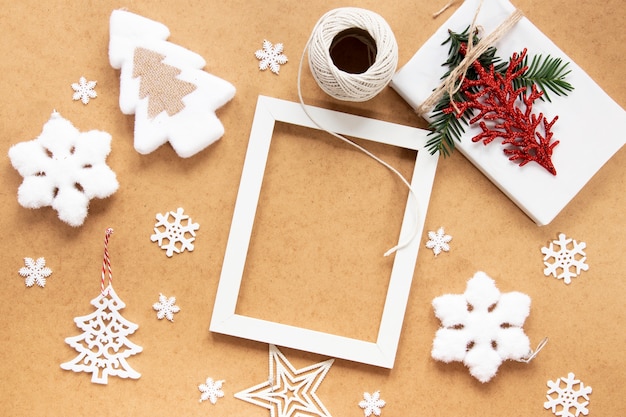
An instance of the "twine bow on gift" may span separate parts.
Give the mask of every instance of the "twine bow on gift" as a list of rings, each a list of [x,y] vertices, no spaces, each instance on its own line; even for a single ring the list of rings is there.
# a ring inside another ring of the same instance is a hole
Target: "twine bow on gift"
[[[493,32],[481,39],[475,45],[473,35],[477,28],[476,21],[482,5],[483,1],[481,0],[475,13],[471,24],[469,30],[468,42],[465,56],[458,66],[452,70],[446,78],[435,88],[431,94],[421,105],[417,107],[416,111],[421,117],[429,112],[440,100],[445,93],[448,93],[451,105],[458,111],[459,110],[453,100],[454,94],[459,90],[469,68],[483,53],[504,35],[523,17],[523,14],[518,8],[502,22]],[[453,0],[432,16],[436,17],[456,2]]]

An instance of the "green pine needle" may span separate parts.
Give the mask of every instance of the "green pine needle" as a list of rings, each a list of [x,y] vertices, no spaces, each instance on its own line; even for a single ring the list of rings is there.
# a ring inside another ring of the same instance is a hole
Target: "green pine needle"
[[[563,63],[562,59],[553,57],[549,55],[544,58],[542,55],[537,55],[532,58],[530,65],[528,65],[528,56],[524,57],[523,63],[520,63],[520,67],[528,66],[527,71],[519,77],[513,80],[513,85],[516,89],[524,86],[528,88],[535,84],[539,90],[543,92],[542,100],[551,101],[548,91],[550,91],[558,96],[565,96],[575,88],[565,80],[566,76],[572,71],[568,68],[568,63]]]

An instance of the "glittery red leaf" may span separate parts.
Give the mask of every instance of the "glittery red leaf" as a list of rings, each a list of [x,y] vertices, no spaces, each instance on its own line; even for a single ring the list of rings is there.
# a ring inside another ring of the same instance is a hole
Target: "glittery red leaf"
[[[549,122],[541,112],[537,115],[533,113],[533,103],[544,94],[533,85],[529,93],[525,86],[515,90],[513,81],[528,71],[526,66],[518,68],[526,55],[526,48],[520,54],[514,53],[504,74],[494,71],[493,65],[486,70],[478,61],[473,62],[473,67],[478,75],[477,79],[464,79],[460,89],[467,101],[451,103],[443,112],[454,113],[460,118],[466,111],[472,111],[476,114],[470,119],[470,124],[479,123],[482,132],[472,138],[475,143],[481,141],[486,145],[498,138],[502,138],[502,144],[507,146],[504,151],[511,161],[519,161],[520,167],[534,161],[556,176],[556,170],[551,160],[553,149],[559,142],[552,142],[553,134],[551,130],[558,117]]]

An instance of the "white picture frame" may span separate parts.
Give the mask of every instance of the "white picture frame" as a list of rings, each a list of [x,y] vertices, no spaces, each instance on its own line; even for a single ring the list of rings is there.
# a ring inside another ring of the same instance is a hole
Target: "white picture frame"
[[[409,193],[398,241],[403,241],[416,232],[416,237],[407,245],[397,250],[393,264],[376,342],[365,341],[236,314],[236,308],[267,160],[276,121],[315,129],[319,129],[306,114],[300,104],[259,95],[240,183],[210,325],[210,331],[276,345],[391,369],[394,363],[407,304],[437,164],[438,156],[430,154],[424,147],[428,131],[311,106],[307,106],[307,110],[316,121],[329,130],[344,135],[405,148],[417,151],[411,182],[416,198]]]

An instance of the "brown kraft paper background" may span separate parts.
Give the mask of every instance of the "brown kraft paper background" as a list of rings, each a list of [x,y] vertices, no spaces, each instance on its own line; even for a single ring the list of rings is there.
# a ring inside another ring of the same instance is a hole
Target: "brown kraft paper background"
[[[212,333],[208,330],[258,94],[297,102],[296,79],[300,55],[315,22],[332,7],[357,6],[377,12],[391,25],[399,46],[399,66],[403,65],[454,10],[434,20],[430,15],[443,5],[427,1],[239,1],[1,1],[0,115],[1,227],[3,234],[0,255],[3,268],[0,339],[0,416],[269,416],[269,411],[234,398],[235,393],[268,379],[268,344]],[[625,416],[624,304],[626,259],[623,255],[626,155],[623,148],[602,168],[549,226],[538,227],[459,153],[439,161],[424,232],[443,226],[452,237],[451,251],[434,258],[423,234],[394,368],[390,370],[337,359],[317,392],[333,417],[363,416],[358,404],[364,392],[378,391],[387,402],[382,416],[500,417],[505,416],[552,416],[543,406],[548,382],[572,372],[593,390],[588,408],[592,417]],[[396,242],[407,193],[401,182],[382,166],[324,133],[279,123],[275,130],[237,310],[253,317],[374,341],[383,307],[391,264],[382,254]],[[180,159],[168,144],[145,156],[133,150],[134,118],[119,111],[119,73],[108,62],[109,15],[119,7],[165,24],[172,31],[169,40],[205,57],[207,71],[232,83],[238,90],[233,100],[216,112],[227,131],[221,140],[189,159]],[[120,189],[107,200],[92,199],[84,225],[75,229],[60,221],[52,208],[26,209],[17,204],[16,191],[22,180],[6,156],[10,145],[36,138],[54,108],[81,131],[104,130],[112,135],[112,151],[106,161],[120,181]],[[519,291],[532,297],[531,312],[523,328],[534,346],[547,335],[549,343],[530,365],[506,361],[489,384],[478,383],[463,365],[436,363],[429,354],[438,324],[430,302],[444,293],[462,293],[469,278],[480,269],[492,277],[502,292]],[[622,107],[626,105],[624,33],[626,10],[622,1],[516,0],[515,5],[600,85]],[[144,350],[127,360],[142,376],[137,380],[110,377],[108,385],[91,384],[89,374],[64,371],[58,366],[77,355],[63,340],[81,333],[72,320],[95,310],[89,303],[99,292],[104,230],[109,227],[116,229],[109,244],[116,292],[127,305],[121,315],[141,327],[129,338]],[[304,64],[302,86],[307,104],[425,129],[425,124],[390,87],[365,103],[339,102],[322,93]],[[587,243],[588,270],[569,285],[543,275],[542,248],[561,233]],[[194,251],[168,257],[150,238],[157,215],[180,207],[199,225]],[[254,54],[265,39],[284,43],[289,62],[281,67],[280,75],[259,71]],[[43,257],[53,271],[45,288],[27,288],[18,273],[25,257]],[[408,176],[412,170],[413,152],[380,145],[370,148]],[[176,297],[181,310],[172,322],[157,320],[152,307],[160,293]],[[223,379],[225,396],[215,404],[199,403],[198,387],[208,377]],[[70,85],[82,76],[96,81],[98,97],[86,105],[73,100]],[[323,356],[285,348],[281,350],[298,369],[327,359]],[[613,122],[609,120],[588,120],[592,124]]]

